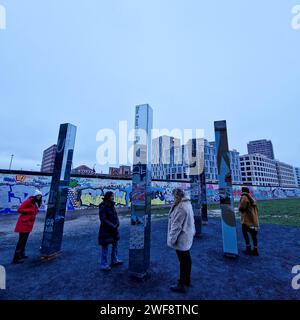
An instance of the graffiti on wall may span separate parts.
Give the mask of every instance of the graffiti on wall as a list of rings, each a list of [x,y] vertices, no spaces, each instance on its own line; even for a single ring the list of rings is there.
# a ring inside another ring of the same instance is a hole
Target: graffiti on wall
[[[110,191],[114,192],[116,205],[118,207],[130,207],[131,203],[132,190],[131,185],[131,180],[100,179],[96,178],[71,178],[70,185],[68,192],[68,198],[67,207],[68,211],[97,207],[102,201],[105,192]],[[19,205],[27,198],[34,193],[35,188],[41,190],[43,197],[43,204],[40,210],[45,211],[51,183],[51,177],[47,176],[37,176],[31,175],[21,176],[10,174],[0,174],[0,213],[12,213],[16,212]],[[180,187],[188,192],[189,187],[188,183],[157,181],[153,181],[151,193],[151,205],[167,205],[171,203],[173,199],[172,194],[172,189]]]
[[[115,195],[115,199],[117,207],[130,207],[131,203],[131,180],[119,180],[109,179],[87,178],[83,177],[77,178],[71,177],[70,186],[68,193],[68,199],[67,208],[69,211],[96,207],[102,202],[102,198],[106,191],[113,191]],[[4,174],[0,173],[0,213],[15,213],[19,205],[26,199],[33,194],[35,189],[41,190],[43,197],[43,203],[40,211],[45,211],[49,193],[51,181],[51,177],[47,176]],[[189,196],[190,192],[190,184],[183,182],[152,181],[151,205],[169,205],[173,201],[172,192],[173,188],[183,188]],[[300,189],[287,189],[276,187],[250,187],[250,191],[257,200],[261,200],[282,199],[296,197],[300,198]],[[218,190],[218,185],[212,184],[207,184],[207,203],[218,203],[219,199]],[[241,187],[233,184],[233,190],[234,200],[238,202],[241,192]]]
[[[265,187],[253,186],[249,186],[250,192],[256,200],[260,201],[265,200],[279,199],[294,198],[300,198],[300,188],[295,188],[291,189],[278,187]],[[207,184],[207,199],[208,203],[218,203],[219,201],[218,185],[212,184]],[[233,194],[235,202],[239,201],[241,194],[241,186],[237,185],[233,185]]]
[[[39,189],[42,193],[43,197],[43,202],[40,210],[45,210],[45,208],[47,201],[50,188],[51,177],[47,176],[37,176],[4,174],[0,174],[0,213],[7,213],[16,212],[19,205],[22,202],[34,193],[35,189]]]

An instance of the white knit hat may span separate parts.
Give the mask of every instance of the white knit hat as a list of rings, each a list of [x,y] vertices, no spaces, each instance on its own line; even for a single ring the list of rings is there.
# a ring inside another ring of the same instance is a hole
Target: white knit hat
[[[40,190],[36,189],[33,195],[34,196],[41,195],[42,197],[42,194]]]

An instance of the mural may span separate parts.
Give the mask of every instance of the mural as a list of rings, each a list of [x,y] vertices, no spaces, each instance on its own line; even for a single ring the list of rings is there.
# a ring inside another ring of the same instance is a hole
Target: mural
[[[250,192],[254,197],[257,201],[266,200],[278,199],[295,198],[300,198],[300,188],[293,188],[293,189],[277,187],[265,187],[253,186],[249,186]],[[219,194],[218,189],[219,189],[218,185],[214,184],[207,184],[207,200],[210,204],[219,202]],[[241,193],[241,185],[233,185],[233,193],[234,201],[237,202],[239,201]]]
[[[100,178],[71,177],[68,193],[68,202],[67,207],[69,211],[96,207],[102,202],[102,197],[106,191],[113,191],[115,194],[115,199],[117,207],[130,207],[131,203],[131,180],[99,179]],[[51,177],[47,176],[6,174],[0,173],[0,214],[11,213],[15,213],[20,203],[32,194],[37,187],[43,193],[43,202],[41,210],[45,212],[49,193],[51,181]],[[190,187],[189,183],[182,182],[152,181],[151,199],[151,204],[159,206],[166,205],[170,205],[173,199],[171,191],[175,188],[183,188],[189,195],[190,191]],[[290,189],[275,187],[250,187],[250,191],[257,200],[263,200],[280,199],[300,197],[300,189]],[[219,203],[218,185],[214,184],[206,184],[207,203]],[[238,202],[241,192],[241,186],[233,185],[233,190],[234,200]]]

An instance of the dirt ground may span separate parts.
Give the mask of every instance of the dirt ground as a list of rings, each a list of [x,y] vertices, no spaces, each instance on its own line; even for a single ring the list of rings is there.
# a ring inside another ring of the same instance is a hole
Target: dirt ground
[[[193,285],[185,295],[170,292],[169,286],[175,283],[178,277],[179,266],[175,252],[166,246],[167,221],[165,217],[152,218],[151,268],[149,278],[141,282],[130,278],[128,274],[129,220],[127,216],[121,219],[119,252],[125,264],[107,273],[100,270],[100,249],[97,243],[97,238],[99,223],[97,214],[82,214],[78,217],[70,214],[65,224],[62,254],[53,261],[44,262],[40,260],[39,250],[41,242],[44,220],[44,215],[40,215],[35,224],[34,231],[30,236],[27,248],[27,253],[30,257],[24,264],[12,266],[11,262],[18,235],[12,232],[18,215],[0,216],[0,264],[6,268],[7,278],[7,290],[0,290],[0,300],[15,299],[91,299],[102,300],[177,299],[300,299],[300,290],[294,290],[291,285],[293,275],[291,271],[293,266],[300,264],[300,228],[274,225],[262,225],[259,236],[260,257],[247,257],[241,253],[238,259],[233,260],[223,257],[220,218],[209,217],[209,224],[203,227],[203,233],[201,239],[195,239],[192,251],[192,281]],[[244,244],[239,223],[238,226],[239,249],[244,249]]]

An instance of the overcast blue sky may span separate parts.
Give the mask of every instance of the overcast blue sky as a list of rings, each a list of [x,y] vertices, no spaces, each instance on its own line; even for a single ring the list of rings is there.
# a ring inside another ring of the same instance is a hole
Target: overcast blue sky
[[[267,138],[273,141],[276,158],[300,167],[299,111],[300,103],[300,32],[291,28],[292,8],[299,0],[217,0],[88,0],[84,1],[64,0],[0,0],[7,10],[7,29],[0,32],[0,168],[8,168],[11,153],[15,155],[13,169],[38,169],[44,149],[57,141],[59,123],[70,122],[78,126],[74,160],[74,166],[84,163],[92,167],[96,160],[96,151],[99,144],[95,137],[100,128],[117,128],[119,120],[128,120],[130,129],[133,125],[135,104],[150,103],[154,112],[154,127],[159,128],[204,128],[207,139],[214,140],[213,121],[227,119],[230,148],[235,148],[245,154],[248,140]],[[105,169],[97,165],[97,172]]]

